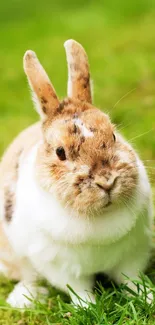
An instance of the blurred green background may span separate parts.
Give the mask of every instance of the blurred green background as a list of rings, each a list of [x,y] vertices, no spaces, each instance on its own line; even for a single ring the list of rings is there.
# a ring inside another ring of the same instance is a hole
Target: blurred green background
[[[12,139],[21,130],[38,119],[36,112],[34,111],[22,65],[22,60],[25,50],[30,49],[35,51],[48,73],[60,97],[66,96],[67,80],[67,70],[65,54],[63,44],[66,39],[73,38],[82,43],[88,53],[94,86],[94,104],[109,113],[113,121],[118,124],[121,131],[135,146],[145,161],[155,159],[155,0],[126,0],[83,1],[59,0],[55,1],[49,0],[6,0],[0,2],[0,155]]]

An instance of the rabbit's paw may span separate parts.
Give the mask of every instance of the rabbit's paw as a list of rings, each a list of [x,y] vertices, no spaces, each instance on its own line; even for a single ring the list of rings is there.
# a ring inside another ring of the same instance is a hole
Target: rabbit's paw
[[[26,284],[22,282],[19,282],[15,287],[14,289],[9,295],[7,299],[7,303],[13,307],[18,308],[30,307],[33,305],[33,301],[36,297],[37,295],[37,291],[35,287],[31,284]]]
[[[149,293],[147,293],[146,301],[148,304],[152,304],[152,303],[154,299],[153,295],[150,291]]]

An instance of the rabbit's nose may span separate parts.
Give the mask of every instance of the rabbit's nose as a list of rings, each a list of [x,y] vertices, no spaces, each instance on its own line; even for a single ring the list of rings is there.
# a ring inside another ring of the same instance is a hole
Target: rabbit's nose
[[[108,192],[109,191],[113,188],[115,184],[118,177],[117,175],[112,175],[107,179],[106,177],[96,176],[95,179],[95,184],[100,188]]]

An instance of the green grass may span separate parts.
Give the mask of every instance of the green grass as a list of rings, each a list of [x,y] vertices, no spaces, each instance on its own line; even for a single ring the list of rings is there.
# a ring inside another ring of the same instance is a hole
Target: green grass
[[[147,165],[151,181],[154,182],[154,169],[149,167],[154,166],[155,154],[155,0],[105,1],[97,1],[81,0],[77,2],[71,1],[31,0],[7,0],[0,3],[0,116],[0,155],[13,138],[24,128],[38,119],[31,102],[26,79],[22,66],[22,59],[24,52],[28,49],[35,50],[49,74],[60,98],[66,96],[67,72],[66,62],[63,44],[66,39],[73,38],[82,43],[88,52],[94,84],[94,104],[109,113],[112,119],[118,125],[122,132],[134,145]],[[98,297],[96,306],[90,305],[88,310],[77,309],[65,302],[66,298],[56,291],[50,288],[50,296],[46,304],[42,305],[36,302],[35,309],[24,313],[10,309],[5,303],[5,298],[14,285],[2,278],[0,282],[0,325],[44,325],[65,324],[94,325],[155,324],[155,302],[151,307],[146,304],[144,298],[133,297],[127,298],[123,291],[112,287],[105,290],[101,289],[102,293]],[[151,289],[155,291],[154,284]]]
[[[123,325],[127,324],[132,325],[138,324],[139,325],[152,325],[155,321],[155,302],[151,305],[147,305],[145,290],[142,296],[130,291],[125,287],[116,288],[114,284],[105,289],[99,282],[95,293],[96,297],[96,305],[89,303],[88,308],[83,308],[79,298],[79,307],[77,308],[71,304],[67,298],[50,287],[49,286],[50,293],[46,303],[42,304],[36,300],[34,303],[34,309],[29,309],[23,312],[16,309],[9,308],[2,300],[1,302],[0,315],[0,324],[5,325],[10,325],[14,324],[23,325],[46,325],[59,325],[63,324],[67,325],[110,325],[112,324]],[[3,295],[11,289],[12,285],[2,278],[1,279],[1,283]],[[155,292],[155,287],[148,278],[142,277],[141,281],[145,281],[145,289],[150,286],[154,294]],[[132,295],[128,296],[126,290],[125,289]],[[106,281],[105,284],[107,286]]]

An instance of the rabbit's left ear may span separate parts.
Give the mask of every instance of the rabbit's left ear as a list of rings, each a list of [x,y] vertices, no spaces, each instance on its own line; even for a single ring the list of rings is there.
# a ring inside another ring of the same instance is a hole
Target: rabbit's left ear
[[[59,101],[53,86],[50,81],[48,76],[39,61],[36,55],[33,51],[27,51],[24,56],[24,69],[28,79],[31,88],[33,92],[33,98],[38,112],[43,119],[54,116],[58,111],[60,102]]]
[[[72,98],[76,98],[82,101],[86,101],[87,102],[92,103],[92,99],[91,90],[90,80],[89,65],[87,55],[85,51],[81,45],[77,42],[73,40],[69,40],[64,43],[64,45],[66,52],[68,67],[68,96]]]

